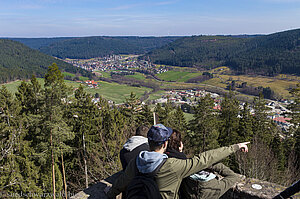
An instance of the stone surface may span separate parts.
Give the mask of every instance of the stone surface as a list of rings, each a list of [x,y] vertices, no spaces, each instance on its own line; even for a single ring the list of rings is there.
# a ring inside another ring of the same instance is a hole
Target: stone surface
[[[242,180],[237,185],[234,189],[231,189],[220,198],[225,199],[271,199],[278,194],[283,191],[286,187],[281,186],[276,184],[251,178],[241,178]],[[103,190],[108,186],[111,185],[120,174],[122,172],[119,172],[102,181],[74,195],[71,199],[107,199],[107,197]],[[253,188],[252,185],[254,184],[260,185],[262,188],[259,190]],[[294,194],[293,199],[300,199],[300,193],[299,193],[295,195]],[[117,199],[121,199],[120,195]]]
[[[111,176],[104,180],[103,180],[96,184],[82,191],[71,197],[71,199],[107,199],[107,197],[104,191],[104,190],[106,187],[111,185],[120,174],[122,172],[119,172]],[[121,198],[120,196],[119,198]]]
[[[271,199],[275,196],[279,194],[281,192],[286,189],[286,187],[276,184],[251,178],[245,178],[245,179],[238,183],[236,187],[235,188],[230,190],[225,194],[222,197],[222,199]],[[298,193],[293,196],[293,199],[300,199],[300,193]],[[251,185],[260,185],[262,189],[256,189]]]

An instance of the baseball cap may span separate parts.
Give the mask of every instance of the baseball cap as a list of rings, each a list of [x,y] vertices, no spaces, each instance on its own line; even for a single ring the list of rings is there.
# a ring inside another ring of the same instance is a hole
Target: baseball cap
[[[156,124],[151,127],[148,132],[147,135],[149,141],[153,141],[158,143],[161,144],[166,141],[167,141],[169,137],[170,137],[173,132],[173,130],[172,129],[161,124]]]

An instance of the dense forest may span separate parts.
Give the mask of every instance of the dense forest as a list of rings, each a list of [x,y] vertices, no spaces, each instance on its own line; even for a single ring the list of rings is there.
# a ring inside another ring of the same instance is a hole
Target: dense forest
[[[53,38],[6,38],[8,39],[20,42],[31,48],[36,49],[38,50],[39,48],[51,45],[51,44],[62,41],[70,39],[72,39],[75,37],[57,37]]]
[[[229,67],[234,70],[239,74],[250,74],[275,75],[280,73],[289,74],[295,74],[300,75],[300,29],[286,31],[267,35],[248,37],[218,36],[195,36],[182,38],[164,46],[147,54],[142,58],[148,58],[155,63],[179,66],[199,67],[207,69],[210,68],[224,65]]]
[[[44,53],[55,57],[62,58],[67,58],[82,59],[98,57],[110,55],[115,54],[143,54],[157,48],[174,41],[180,37],[138,37],[134,36],[124,37],[93,36],[95,37],[88,37],[54,38],[45,38],[13,39],[19,41],[32,48],[37,49]]]
[[[43,77],[49,65],[53,63],[57,63],[60,67],[61,70],[75,74],[78,73],[84,76],[91,76],[90,72],[80,68],[75,67],[62,61],[42,53],[37,50],[34,50],[28,47],[23,44],[18,42],[5,39],[0,39],[0,83],[8,82],[13,81],[17,79],[29,79],[33,74],[38,77]]]
[[[95,104],[90,95],[85,92],[82,86],[75,90],[67,87],[64,82],[62,73],[55,63],[49,67],[45,77],[45,83],[43,87],[33,76],[30,82],[23,81],[14,96],[3,85],[0,91],[0,172],[0,187],[2,198],[21,197],[28,193],[35,194],[33,198],[45,197],[55,193],[59,199],[65,193],[71,195],[100,180],[120,170],[119,152],[123,144],[133,133],[138,126],[142,124],[150,126],[153,122],[153,113],[148,105],[142,105],[133,92],[125,101],[125,106],[118,107],[111,105],[104,99]],[[178,130],[184,134],[185,153],[190,155],[222,146],[226,146],[243,141],[251,141],[249,153],[233,155],[224,162],[237,172],[248,176],[287,185],[299,179],[300,141],[300,114],[300,86],[291,91],[295,98],[295,102],[290,108],[295,114],[290,115],[295,126],[287,133],[282,132],[266,115],[265,101],[261,97],[257,98],[250,104],[244,104],[243,108],[239,109],[239,103],[231,92],[223,99],[220,111],[212,109],[215,101],[208,95],[200,100],[194,110],[193,120],[187,122],[180,107],[175,106],[169,102],[163,105],[157,104],[154,109],[160,123]],[[250,114],[249,106],[254,107],[255,115]]]

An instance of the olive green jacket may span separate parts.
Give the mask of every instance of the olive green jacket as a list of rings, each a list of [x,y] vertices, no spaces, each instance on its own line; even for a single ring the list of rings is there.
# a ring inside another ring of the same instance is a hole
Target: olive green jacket
[[[233,145],[228,147],[223,147],[198,154],[191,158],[185,160],[173,158],[168,158],[162,167],[161,167],[156,176],[156,181],[158,185],[162,198],[167,199],[179,199],[178,191],[183,178],[187,177],[208,167],[220,161],[239,149],[239,145]],[[107,194],[109,198],[114,198],[120,193],[126,190],[127,186],[134,177],[137,172],[137,169],[135,165],[136,161],[132,159],[129,163],[124,173],[123,173],[117,178],[109,192]]]

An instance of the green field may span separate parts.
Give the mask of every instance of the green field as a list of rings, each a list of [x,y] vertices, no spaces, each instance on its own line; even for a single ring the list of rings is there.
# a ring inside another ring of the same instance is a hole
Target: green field
[[[129,97],[131,92],[134,92],[138,98],[142,96],[146,90],[147,92],[151,91],[151,89],[143,87],[133,87],[125,85],[115,83],[111,83],[100,81],[99,84],[99,88],[94,89],[84,86],[86,92],[91,94],[94,95],[98,92],[103,98],[114,101],[116,103],[120,103],[125,102],[126,98]],[[21,81],[17,81],[5,84],[1,84],[1,86],[4,85],[6,86],[8,90],[12,93],[16,93],[18,87],[21,83]],[[79,83],[72,81],[65,80],[66,85],[76,88],[79,87],[80,83]],[[42,85],[44,84],[44,79],[38,78],[39,83]]]
[[[92,94],[99,93],[103,98],[111,100],[115,102],[116,103],[120,103],[125,102],[126,98],[127,98],[130,96],[131,92],[134,92],[138,98],[142,96],[146,90],[147,92],[151,91],[151,89],[143,87],[133,87],[121,84],[104,82],[105,81],[99,81],[100,85],[98,89],[96,89],[86,88],[85,91]]]
[[[147,100],[155,100],[161,98],[163,94],[164,96],[165,93],[166,92],[161,90],[156,92],[152,94],[151,94]]]
[[[62,73],[64,76],[68,76],[75,77],[75,74],[70,73],[66,72],[62,72]],[[85,81],[89,79],[88,77],[79,76],[79,80],[81,81]]]
[[[145,80],[146,79],[145,75],[141,73],[135,72],[135,74],[133,75],[126,75],[126,77],[130,77],[140,80]]]
[[[167,81],[184,82],[194,77],[200,76],[203,73],[196,72],[198,73],[193,73],[185,71],[171,71],[173,70],[165,72],[163,73],[155,75],[162,80]]]
[[[274,91],[276,95],[281,97],[284,98],[290,98],[291,96],[289,92],[290,88],[294,88],[299,82],[298,80],[288,80],[280,79],[272,77],[262,77],[264,76],[253,77],[242,75],[237,76],[235,75],[219,75],[219,77],[216,77],[201,83],[203,83],[223,88],[226,88],[228,80],[231,79],[236,81],[236,83],[240,84],[247,81],[247,85],[255,87],[261,86],[265,87],[269,87]]]
[[[12,93],[16,93],[17,91],[18,86],[21,84],[21,81],[16,81],[12,82],[4,84],[0,84],[1,87],[4,86],[8,89],[8,91]]]
[[[100,73],[101,73],[104,78],[111,78],[110,72],[104,72],[100,71],[102,72],[98,71]]]

